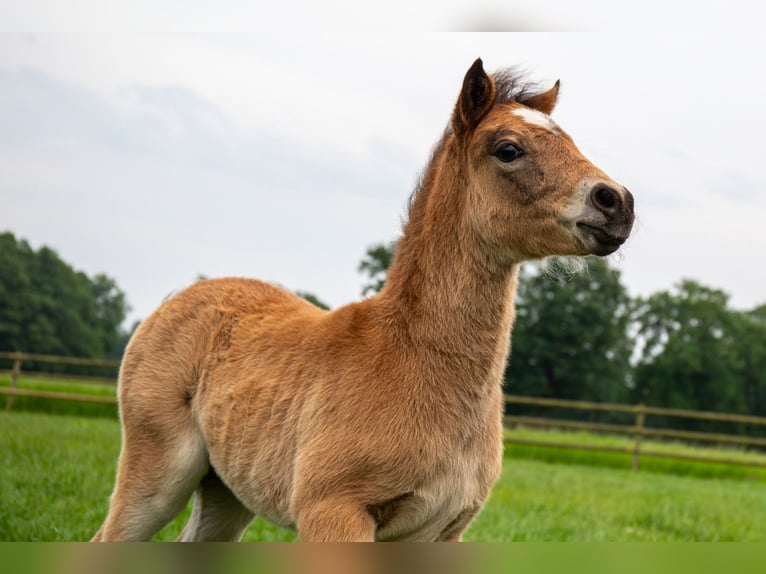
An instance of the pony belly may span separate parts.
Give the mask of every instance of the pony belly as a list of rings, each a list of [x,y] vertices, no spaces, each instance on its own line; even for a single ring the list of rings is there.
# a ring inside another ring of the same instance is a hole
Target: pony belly
[[[291,481],[292,469],[289,457],[282,457],[276,449],[269,449],[267,444],[247,457],[239,457],[235,460],[210,450],[210,462],[222,480],[245,507],[253,513],[281,526],[290,527],[294,526],[294,520],[289,510],[292,487]]]
[[[218,390],[207,393],[200,405],[198,418],[206,444],[211,464],[224,483],[248,510],[281,526],[291,526],[294,522],[289,510],[292,486],[295,437],[294,424],[286,417],[275,417],[272,408],[264,408],[266,392],[262,389],[239,393],[232,389],[222,391]],[[261,394],[260,401],[252,396]],[[236,396],[243,396],[244,400],[236,400]]]

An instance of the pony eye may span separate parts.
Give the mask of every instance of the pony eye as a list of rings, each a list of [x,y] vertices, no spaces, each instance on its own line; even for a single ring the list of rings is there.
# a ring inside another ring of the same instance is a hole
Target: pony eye
[[[499,146],[495,152],[495,156],[501,161],[505,163],[511,162],[517,159],[523,155],[523,151],[514,145],[510,143],[505,143]]]

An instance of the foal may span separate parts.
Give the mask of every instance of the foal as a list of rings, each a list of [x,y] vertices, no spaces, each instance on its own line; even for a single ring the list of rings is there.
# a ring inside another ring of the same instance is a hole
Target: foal
[[[518,263],[551,255],[608,255],[628,238],[634,218],[632,195],[582,156],[569,136],[549,117],[557,99],[558,84],[541,94],[530,90],[511,72],[488,75],[478,59],[467,73],[449,125],[438,144],[412,199],[408,220],[384,289],[377,295],[327,313],[279,288],[255,280],[231,278],[198,282],[169,300],[141,324],[127,348],[120,373],[119,394],[123,441],[109,515],[93,540],[147,540],[179,513],[194,492],[193,512],[180,540],[238,540],[255,514],[297,530],[303,541],[458,540],[487,498],[500,472],[503,444],[501,379],[509,350]]]

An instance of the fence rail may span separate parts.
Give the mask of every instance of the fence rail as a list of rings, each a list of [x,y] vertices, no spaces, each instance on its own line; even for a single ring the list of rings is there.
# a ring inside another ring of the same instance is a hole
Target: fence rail
[[[60,392],[11,388],[4,388],[0,387],[0,394],[4,394],[9,395],[9,399],[16,396],[21,396],[62,400],[66,400],[82,402],[117,404],[117,397],[81,394],[65,392]],[[8,405],[7,410],[11,410]]]
[[[766,438],[730,434],[688,431],[665,428],[645,427],[646,416],[687,418],[720,422],[740,423],[766,426],[766,417],[747,415],[652,407],[641,404],[633,405],[579,401],[510,395],[505,395],[505,405],[517,404],[547,407],[555,407],[585,411],[600,411],[629,413],[635,416],[634,425],[625,425],[510,415],[503,417],[507,426],[533,426],[547,428],[559,428],[630,435],[634,437],[633,447],[622,447],[541,441],[512,437],[505,437],[505,443],[535,446],[610,452],[619,452],[632,455],[632,470],[639,470],[641,456],[671,458],[704,462],[761,467],[766,468],[766,462],[755,460],[741,460],[723,457],[711,457],[680,453],[641,449],[643,437],[672,438],[689,441],[757,447],[766,447]]]
[[[659,457],[766,468],[766,463],[758,460],[743,460],[721,457],[711,457],[675,452],[665,452],[641,448],[644,437],[663,438],[760,448],[766,448],[766,438],[731,434],[689,431],[666,428],[647,427],[645,423],[648,416],[671,417],[766,426],[766,417],[654,407],[641,404],[635,405],[554,399],[513,395],[505,395],[506,405],[527,405],[543,407],[555,407],[582,411],[627,413],[634,416],[633,424],[611,424],[515,415],[505,415],[504,420],[507,427],[520,426],[577,430],[633,436],[633,446],[615,446],[535,440],[509,436],[505,438],[505,443],[542,447],[621,453],[632,456],[632,467],[634,471],[639,470],[641,456]],[[6,411],[13,407],[13,399],[18,396],[97,403],[116,403],[116,397],[54,391],[18,388],[19,378],[23,377],[67,378],[86,382],[114,384],[116,379],[22,371],[23,362],[107,368],[118,368],[121,361],[104,359],[89,359],[11,352],[0,352],[0,360],[11,361],[13,365],[10,374],[10,387],[0,387],[0,395],[7,395]]]
[[[629,405],[614,403],[603,403],[558,399],[554,399],[513,395],[505,395],[506,403],[559,407],[579,410],[606,411],[629,413],[636,413],[641,410],[646,415],[653,415],[710,420],[714,421],[735,422],[760,425],[766,425],[766,417],[747,415],[701,411],[646,406],[642,404],[634,405]]]
[[[109,402],[116,403],[116,399],[112,397],[95,397],[87,395],[36,390],[18,389],[18,382],[22,375],[32,378],[38,378],[42,376],[53,379],[69,379],[106,384],[113,384],[117,381],[110,379],[79,375],[64,375],[57,373],[24,372],[22,368],[23,362],[46,363],[59,365],[118,368],[120,364],[119,360],[66,357],[15,352],[0,352],[0,360],[12,361],[13,365],[10,374],[11,383],[9,387],[0,387],[0,394],[8,395],[6,410],[11,410],[14,403],[14,397],[19,396],[88,402]]]
[[[24,361],[42,363],[47,363],[63,365],[70,365],[100,367],[119,367],[121,361],[114,359],[98,359],[56,356],[50,355],[24,353],[22,352],[0,352],[0,360],[10,360],[21,363]]]

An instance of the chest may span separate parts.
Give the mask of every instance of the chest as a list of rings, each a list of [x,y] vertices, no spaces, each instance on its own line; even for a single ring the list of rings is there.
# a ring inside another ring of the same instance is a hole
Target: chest
[[[502,428],[498,426],[497,431],[484,436],[483,442],[452,453],[430,474],[429,478],[412,491],[370,509],[378,524],[376,539],[381,540],[414,541],[435,541],[445,539],[457,529],[461,532],[482,507],[499,475],[502,464]]]

